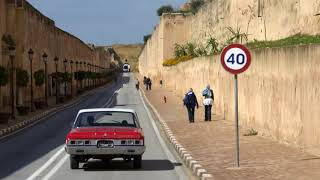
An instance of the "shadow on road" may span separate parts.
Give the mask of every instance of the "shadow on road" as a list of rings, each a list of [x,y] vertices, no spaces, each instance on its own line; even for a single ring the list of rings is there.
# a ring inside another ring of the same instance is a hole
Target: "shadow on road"
[[[133,169],[133,163],[132,161],[128,162],[117,160],[112,161],[108,163],[102,162],[104,161],[94,160],[84,164],[82,168],[86,171],[163,171],[172,170],[177,166],[182,166],[182,164],[180,163],[172,163],[171,161],[167,160],[142,160],[142,168],[140,169]]]

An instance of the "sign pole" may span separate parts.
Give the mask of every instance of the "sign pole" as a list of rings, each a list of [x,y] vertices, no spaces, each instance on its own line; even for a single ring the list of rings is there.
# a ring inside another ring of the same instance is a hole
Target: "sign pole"
[[[235,136],[236,144],[235,142],[236,148],[236,167],[240,168],[240,151],[239,130],[239,126],[238,99],[238,74],[245,72],[249,67],[251,63],[251,55],[249,49],[244,46],[240,44],[232,44],[224,48],[221,54],[221,63],[224,69],[228,72],[234,75],[234,86],[235,104],[234,102],[235,110]]]
[[[240,149],[239,144],[239,125],[238,121],[239,123],[238,114],[238,77],[236,73],[234,76],[234,77],[235,99],[235,125],[236,141],[236,166],[239,167],[240,167],[240,162],[239,153]]]

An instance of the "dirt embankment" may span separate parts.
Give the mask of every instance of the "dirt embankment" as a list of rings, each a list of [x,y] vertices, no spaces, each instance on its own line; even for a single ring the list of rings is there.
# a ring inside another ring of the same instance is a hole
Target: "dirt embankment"
[[[126,44],[128,45],[120,44],[114,44],[116,45],[111,45],[118,54],[121,58],[121,59],[124,64],[126,59],[127,59],[129,64],[130,64],[131,68],[132,71],[137,72],[138,70],[138,57],[143,47],[143,44]]]

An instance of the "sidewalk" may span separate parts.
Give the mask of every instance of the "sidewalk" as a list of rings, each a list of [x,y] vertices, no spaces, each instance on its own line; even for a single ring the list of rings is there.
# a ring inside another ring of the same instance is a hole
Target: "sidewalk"
[[[157,110],[165,121],[177,139],[188,152],[211,174],[218,180],[227,180],[231,179],[242,180],[268,180],[272,179],[305,180],[315,180],[320,179],[320,157],[315,156],[307,153],[302,152],[298,149],[286,146],[260,136],[243,136],[244,132],[242,129],[240,132],[240,168],[235,168],[235,146],[234,125],[232,120],[224,120],[222,115],[218,114],[214,114],[212,122],[204,122],[203,107],[196,110],[195,124],[189,124],[187,118],[187,113],[182,104],[182,97],[178,97],[175,93],[164,88],[155,88],[151,91],[144,91],[147,97],[151,103]],[[164,103],[163,98],[165,95],[167,98],[167,103]]]

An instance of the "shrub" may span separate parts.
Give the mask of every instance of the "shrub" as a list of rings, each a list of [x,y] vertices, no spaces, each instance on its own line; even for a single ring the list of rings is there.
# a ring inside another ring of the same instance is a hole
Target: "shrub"
[[[9,71],[5,68],[1,66],[0,67],[0,86],[4,86],[8,84],[9,80]]]
[[[20,68],[16,69],[16,85],[19,87],[26,87],[28,83],[29,79],[29,76],[27,71],[22,69],[18,69]]]
[[[243,43],[243,41],[244,39],[247,43],[248,39],[248,34],[246,33],[242,33],[240,27],[239,27],[235,30],[231,27],[227,27],[227,28],[231,33],[232,34],[230,38],[229,38],[227,42],[228,44],[237,43]]]
[[[145,43],[146,44],[149,39],[150,39],[152,35],[150,34],[146,35],[143,37],[144,44]]]
[[[177,64],[181,62],[184,62],[192,59],[194,57],[190,56],[182,56],[182,57],[165,60],[163,63],[163,66],[172,66]]]
[[[2,36],[2,41],[5,42],[6,45],[10,47],[15,47],[16,46],[15,42],[10,34],[6,34]]]
[[[191,3],[191,12],[194,13],[194,14],[198,12],[201,7],[205,4],[205,1],[203,0],[192,0]]]
[[[61,74],[62,76],[62,80],[61,78],[62,82],[71,82],[72,80],[72,74],[67,72]]]
[[[35,83],[36,86],[42,86],[44,84],[45,80],[45,74],[44,70],[39,70],[34,73]]]
[[[160,7],[157,11],[158,16],[162,16],[163,13],[172,13],[174,10],[172,6],[170,5],[164,5]]]
[[[185,47],[186,51],[188,56],[196,57],[196,50],[195,52],[196,48],[196,45],[192,43],[187,43]]]
[[[174,51],[175,58],[180,58],[178,57],[186,56],[187,55],[187,51],[185,46],[183,45],[175,44]]]
[[[199,46],[199,47],[195,49],[195,52],[197,57],[206,56],[207,55],[207,51],[206,50],[203,46]]]
[[[219,52],[219,44],[215,38],[211,37],[207,40],[207,45],[206,47],[209,51],[209,55],[213,55]]]

